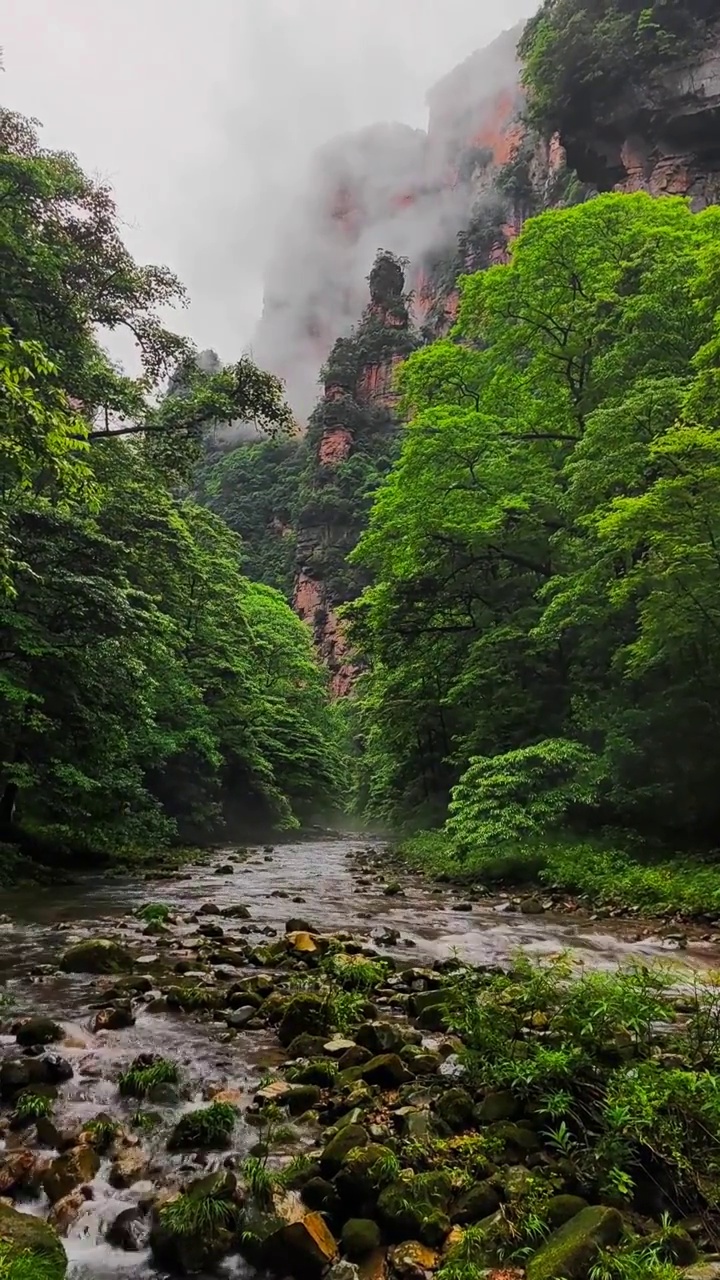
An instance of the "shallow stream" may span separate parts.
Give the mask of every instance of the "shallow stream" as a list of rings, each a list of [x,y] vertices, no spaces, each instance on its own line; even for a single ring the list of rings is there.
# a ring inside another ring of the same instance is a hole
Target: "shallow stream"
[[[248,1102],[262,1075],[277,1059],[276,1043],[265,1030],[228,1033],[225,1024],[164,1011],[151,1013],[139,1002],[134,1027],[92,1034],[92,1001],[113,979],[58,974],[57,959],[69,944],[90,936],[118,937],[141,957],[136,969],[151,976],[167,969],[197,935],[194,913],[206,902],[222,908],[242,903],[249,907],[251,919],[238,929],[236,920],[222,921],[260,944],[268,933],[283,930],[288,916],[305,916],[317,931],[349,930],[412,964],[455,954],[476,964],[495,964],[519,948],[540,956],[570,950],[581,964],[608,968],[629,960],[663,960],[691,968],[720,967],[720,950],[714,942],[691,941],[679,956],[675,940],[643,936],[637,922],[588,920],[577,913],[525,915],[509,910],[507,900],[492,902],[404,875],[400,894],[383,894],[387,868],[381,846],[370,858],[358,859],[356,838],[286,843],[234,864],[234,874],[218,875],[215,868],[227,861],[227,850],[202,866],[190,867],[166,880],[90,877],[73,885],[4,893],[0,905],[9,922],[0,925],[0,991],[13,996],[11,1020],[39,1012],[63,1023],[68,1037],[56,1049],[73,1064],[74,1078],[62,1088],[54,1119],[65,1128],[118,1108],[117,1077],[138,1053],[153,1052],[178,1060],[190,1097],[165,1118],[199,1103],[214,1085],[240,1090]],[[118,1213],[152,1191],[149,1181],[118,1192],[104,1179],[105,1165],[93,1183],[94,1194],[64,1241],[71,1261],[68,1280],[139,1280],[161,1276],[145,1254],[124,1253],[105,1244],[105,1229]],[[166,902],[186,921],[164,945],[143,933],[144,925],[131,914],[146,901]],[[200,1157],[169,1157],[164,1149],[165,1128],[162,1139],[141,1139],[154,1158],[159,1176],[173,1163],[188,1176],[202,1172]],[[231,1158],[239,1162],[257,1137],[241,1120]],[[0,1035],[0,1055],[19,1052],[12,1035]],[[236,1277],[250,1272],[246,1264],[234,1260],[224,1274]],[[48,1205],[36,1200],[18,1207],[45,1214]],[[21,1143],[16,1134],[7,1141]]]

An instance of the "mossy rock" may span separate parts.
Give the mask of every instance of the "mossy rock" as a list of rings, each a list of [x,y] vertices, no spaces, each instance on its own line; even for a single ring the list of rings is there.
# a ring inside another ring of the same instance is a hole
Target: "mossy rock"
[[[91,1182],[97,1173],[100,1165],[100,1159],[95,1149],[89,1145],[82,1145],[73,1148],[54,1159],[46,1171],[42,1182],[43,1188],[50,1201],[54,1203],[67,1195],[79,1186]]]
[[[321,1097],[321,1089],[317,1085],[309,1084],[294,1084],[282,1100],[293,1116],[298,1116],[315,1107]]]
[[[442,1057],[438,1052],[413,1045],[407,1045],[400,1051],[400,1057],[410,1068],[415,1076],[424,1076],[436,1074],[442,1063]]]
[[[474,1224],[494,1214],[500,1206],[501,1198],[497,1188],[490,1181],[483,1181],[476,1184],[461,1194],[452,1213],[452,1222],[462,1226]]]
[[[309,1209],[324,1212],[332,1216],[339,1211],[340,1203],[337,1191],[331,1182],[324,1178],[316,1175],[310,1178],[300,1189],[300,1195],[303,1202]]]
[[[445,1091],[438,1099],[435,1106],[436,1113],[453,1133],[459,1133],[473,1123],[475,1116],[475,1104],[473,1099],[466,1089],[454,1087]]]
[[[477,1119],[482,1124],[513,1120],[519,1115],[521,1108],[519,1101],[515,1098],[510,1090],[498,1090],[487,1094],[477,1108]]]
[[[428,1245],[436,1246],[442,1243],[450,1232],[451,1226],[448,1211],[452,1195],[452,1184],[449,1175],[442,1172],[436,1172],[415,1176],[401,1177],[382,1190],[378,1199],[378,1209],[381,1219],[396,1239],[417,1239]]]
[[[414,993],[411,997],[410,1004],[411,1010],[415,1015],[419,1015],[426,1009],[438,1006],[447,1006],[448,1000],[448,991],[442,988],[435,988],[430,990]]]
[[[406,1039],[400,1027],[395,1023],[378,1020],[361,1024],[354,1035],[355,1042],[363,1048],[368,1050],[372,1056],[397,1052],[404,1046]]]
[[[70,947],[61,957],[60,966],[65,972],[102,975],[129,972],[134,966],[134,960],[130,950],[113,940],[99,938],[85,940]]]
[[[320,1161],[323,1173],[333,1176],[340,1169],[349,1153],[356,1148],[367,1146],[369,1140],[366,1129],[359,1125],[350,1124],[343,1127],[328,1143],[321,1154]]]
[[[211,1150],[224,1150],[231,1146],[235,1123],[235,1115],[234,1108],[228,1104],[214,1103],[207,1107],[194,1109],[182,1115],[174,1127],[168,1140],[168,1150],[175,1151],[196,1149]]]
[[[383,1088],[393,1088],[407,1081],[412,1078],[412,1073],[398,1055],[393,1053],[379,1054],[358,1069],[360,1078],[371,1084],[377,1085]],[[344,1077],[349,1073],[343,1073]]]
[[[327,1002],[313,993],[302,992],[292,997],[285,1008],[278,1030],[278,1037],[283,1047],[288,1047],[300,1035],[304,1033],[326,1039],[330,1028],[329,1012]]]
[[[233,1231],[223,1224],[208,1225],[205,1231],[177,1230],[162,1210],[182,1200],[178,1194],[158,1201],[153,1207],[150,1231],[150,1245],[154,1260],[174,1272],[191,1275],[199,1272],[214,1271],[215,1265],[232,1250],[235,1238]],[[231,1203],[235,1188],[234,1175],[224,1170],[191,1182],[183,1201],[192,1209],[192,1202],[207,1200]]]
[[[371,1218],[354,1218],[348,1220],[343,1227],[341,1235],[341,1243],[344,1254],[352,1261],[358,1261],[364,1258],[380,1246],[381,1240],[381,1235],[379,1227]]]
[[[526,1270],[527,1280],[556,1280],[560,1276],[566,1280],[584,1280],[594,1261],[601,1250],[617,1243],[623,1231],[623,1221],[619,1211],[605,1206],[590,1206],[577,1214],[552,1234],[536,1253],[528,1260]]]
[[[292,1078],[294,1084],[316,1085],[321,1088],[327,1088],[332,1084],[337,1074],[337,1068],[335,1062],[329,1058],[316,1058],[303,1065],[293,1069]]]
[[[64,1280],[67,1270],[68,1260],[63,1246],[55,1230],[44,1221],[34,1215],[26,1214],[0,1203],[0,1272],[13,1280],[16,1264],[18,1276],[26,1276],[35,1280]],[[21,1262],[26,1269],[20,1271]]]
[[[335,1179],[335,1184],[339,1193],[346,1204],[356,1208],[360,1205],[367,1206],[376,1201],[383,1184],[382,1170],[387,1161],[392,1159],[393,1153],[388,1147],[378,1143],[369,1143],[363,1146],[351,1149],[345,1157]]]
[[[507,1122],[499,1122],[489,1126],[487,1132],[491,1137],[504,1144],[503,1155],[499,1158],[499,1162],[505,1163],[515,1160],[522,1160],[529,1154],[539,1151],[541,1147],[540,1139],[530,1125]]]
[[[62,1040],[65,1034],[62,1027],[51,1019],[43,1016],[36,1016],[25,1020],[16,1027],[16,1040],[18,1044],[24,1047],[35,1045],[45,1045]]]
[[[546,1212],[547,1221],[553,1229],[557,1229],[588,1207],[588,1203],[583,1197],[569,1194],[559,1194],[552,1197],[548,1202]]]
[[[287,1047],[287,1056],[291,1059],[305,1058],[310,1059],[315,1059],[322,1056],[324,1051],[326,1036],[315,1036],[305,1032],[295,1037]]]

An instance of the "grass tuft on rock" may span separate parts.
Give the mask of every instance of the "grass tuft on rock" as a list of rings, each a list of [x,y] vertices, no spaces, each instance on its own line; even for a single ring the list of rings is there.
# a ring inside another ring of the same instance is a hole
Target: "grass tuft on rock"
[[[136,1060],[127,1071],[120,1075],[118,1084],[121,1095],[138,1099],[143,1099],[156,1086],[162,1084],[176,1084],[179,1079],[179,1070],[176,1064],[169,1060],[160,1058],[146,1065],[140,1060]]]

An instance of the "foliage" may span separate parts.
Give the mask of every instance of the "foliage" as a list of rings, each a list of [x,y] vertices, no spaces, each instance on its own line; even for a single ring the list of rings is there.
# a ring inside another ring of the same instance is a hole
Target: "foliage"
[[[401,842],[401,855],[412,864],[446,879],[505,885],[539,883],[585,897],[596,906],[629,907],[651,915],[673,910],[691,916],[716,915],[720,909],[720,885],[716,868],[697,859],[679,856],[670,859],[666,849],[640,846],[626,834],[581,840],[569,834],[564,838],[536,838],[497,849],[482,845],[460,852],[446,833],[436,830],[417,833]]]
[[[176,1126],[170,1141],[171,1150],[191,1147],[214,1148],[227,1146],[236,1124],[237,1116],[235,1108],[231,1104],[216,1102],[207,1107],[194,1110],[183,1115]]]
[[[183,1193],[160,1206],[159,1217],[163,1227],[174,1235],[184,1237],[200,1239],[210,1243],[220,1231],[235,1231],[239,1225],[241,1213],[239,1205],[223,1196],[215,1195],[210,1192],[202,1195],[195,1191]]]
[[[147,924],[154,923],[166,923],[172,913],[172,909],[168,904],[151,902],[144,904],[136,913],[141,920]]]
[[[41,150],[33,124],[2,110],[0,117],[0,608],[0,831],[9,840],[43,834],[48,848],[111,855],[216,833],[241,815],[249,824],[293,826],[303,810],[326,802],[339,777],[340,738],[308,635],[279,596],[244,577],[240,541],[221,520],[182,493],[210,429],[240,419],[269,436],[286,434],[292,424],[278,379],[257,369],[246,356],[229,368],[202,360],[159,322],[160,310],[184,295],[177,281],[163,268],[137,266],[122,243],[111,192],[84,175],[72,156]],[[127,328],[138,342],[144,373],[134,380],[113,366],[95,338],[97,329]],[[169,394],[161,395],[160,377],[173,370]]]
[[[120,1129],[120,1124],[110,1117],[101,1115],[92,1120],[84,1126],[83,1132],[91,1137],[94,1144],[103,1152],[110,1146]]]
[[[19,1124],[31,1123],[50,1115],[53,1109],[53,1099],[45,1095],[37,1095],[26,1089],[17,1099],[14,1108],[13,1117]]]
[[[209,437],[205,443],[205,454],[196,474],[197,498],[218,515],[242,539],[243,571],[252,579],[276,588],[289,598],[291,594],[296,548],[296,540],[293,526],[299,478],[304,461],[304,450],[297,440],[264,441],[217,444]]]
[[[35,1252],[26,1251],[20,1252],[0,1240],[0,1280],[59,1280],[57,1260]]]
[[[179,1078],[179,1070],[176,1064],[168,1060],[160,1058],[149,1065],[136,1065],[134,1062],[128,1070],[120,1075],[118,1083],[119,1090],[122,1095],[140,1099],[144,1098],[155,1085],[167,1083],[176,1084]]]
[[[381,960],[373,960],[361,954],[351,954],[340,952],[329,956],[324,963],[328,972],[342,988],[348,991],[370,991],[382,984],[388,973],[388,966]]]
[[[447,830],[459,851],[485,846],[495,848],[497,844],[535,835],[560,824],[566,819],[572,806],[590,805],[594,797],[591,774],[593,755],[579,743],[560,739],[549,739],[539,744],[496,756],[471,758],[468,768],[452,792]]]
[[[547,1121],[545,1141],[573,1166],[580,1185],[630,1197],[637,1179],[650,1176],[663,1187],[680,1213],[702,1203],[717,1208],[720,1171],[720,1098],[715,1071],[718,1049],[714,1020],[718,992],[699,988],[694,992],[695,1030],[677,1021],[673,1006],[672,975],[638,965],[615,973],[575,973],[564,957],[539,965],[520,955],[507,974],[490,976],[468,969],[449,979],[446,992],[451,1026],[464,1042],[464,1062],[471,1079],[488,1088],[508,1088]],[[666,1060],[658,1050],[658,1025],[669,1027],[664,1042],[671,1054]],[[701,1170],[696,1155],[700,1143],[704,1152]]]
[[[367,814],[432,826],[454,800],[449,832],[477,856],[483,840],[498,846],[539,835],[552,844],[560,827],[616,827],[685,844],[716,841],[720,580],[715,549],[720,498],[717,444],[718,209],[693,214],[684,199],[609,195],[531,218],[513,247],[512,261],[464,278],[457,330],[405,361],[398,381],[408,417],[400,456],[375,497],[369,526],[352,558],[372,581],[348,612],[354,645],[369,674],[360,682],[356,712],[362,744],[360,794]]]
[[[549,137],[555,130],[573,129],[578,123],[597,128],[618,98],[635,103],[634,86],[641,85],[645,94],[654,89],[663,90],[663,77],[701,51],[717,13],[711,0],[692,0],[679,6],[661,0],[561,0],[544,0],[537,14],[527,23],[518,48],[524,64],[523,77],[529,92],[529,118]]]

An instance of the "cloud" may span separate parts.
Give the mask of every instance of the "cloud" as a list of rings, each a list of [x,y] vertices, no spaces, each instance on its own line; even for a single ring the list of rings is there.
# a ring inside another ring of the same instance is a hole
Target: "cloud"
[[[229,361],[252,341],[262,302],[263,276],[317,147],[334,137],[379,121],[398,121],[417,128],[426,126],[425,94],[430,85],[467,55],[535,8],[530,0],[320,0],[91,0],[5,0],[0,36],[6,69],[0,81],[3,104],[43,120],[45,144],[74,151],[86,169],[100,173],[114,184],[129,246],[140,259],[167,263],[181,276],[191,294],[191,307],[175,316],[176,326]]]

